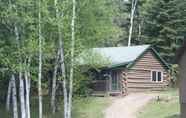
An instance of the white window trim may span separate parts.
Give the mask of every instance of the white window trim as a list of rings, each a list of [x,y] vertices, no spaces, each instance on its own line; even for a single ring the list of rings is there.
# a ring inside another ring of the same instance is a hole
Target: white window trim
[[[164,78],[164,72],[159,70],[153,70],[151,70],[151,81],[153,82],[160,83],[158,82],[163,82]],[[156,73],[156,81],[153,81],[153,72],[155,71]],[[161,81],[158,81],[158,72],[162,73],[161,74]]]

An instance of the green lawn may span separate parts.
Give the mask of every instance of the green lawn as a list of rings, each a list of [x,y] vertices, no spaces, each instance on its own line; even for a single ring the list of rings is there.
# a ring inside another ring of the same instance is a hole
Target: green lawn
[[[160,101],[154,100],[153,100],[148,104],[140,111],[139,110],[138,117],[139,118],[179,118],[178,113],[179,115],[179,99],[177,90],[173,89],[170,89],[169,91],[158,93],[160,97]]]
[[[73,118],[103,118],[103,110],[108,107],[111,103],[111,98],[103,97],[90,97],[86,98],[76,98],[73,103]],[[59,111],[54,115],[52,115],[48,104],[46,101],[48,101],[45,97],[44,102],[43,108],[44,112],[44,117],[42,118],[63,118],[63,113],[62,106],[63,106],[62,104],[60,105],[61,107]],[[32,109],[32,118],[37,118],[38,116],[37,100],[33,98],[32,101],[32,105],[31,103]],[[11,118],[9,113],[6,112],[4,105],[1,104],[0,107],[0,113],[2,118]]]

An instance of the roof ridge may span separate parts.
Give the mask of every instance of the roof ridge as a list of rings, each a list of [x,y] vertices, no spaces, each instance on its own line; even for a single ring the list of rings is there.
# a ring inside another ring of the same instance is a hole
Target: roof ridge
[[[148,46],[148,47],[152,45],[148,44],[145,44],[143,45],[138,45],[128,46],[124,46],[112,47],[101,47],[91,48],[93,49],[97,49],[110,48],[128,48],[137,47],[141,47]]]

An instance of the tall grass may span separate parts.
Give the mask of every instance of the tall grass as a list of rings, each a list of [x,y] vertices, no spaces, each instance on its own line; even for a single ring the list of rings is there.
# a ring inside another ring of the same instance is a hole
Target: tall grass
[[[102,97],[89,97],[85,98],[75,98],[73,104],[73,113],[72,111],[73,118],[102,118],[104,117],[103,110],[109,106],[111,102],[111,100],[110,98]],[[43,118],[63,118],[63,107],[62,100],[59,101],[58,107],[58,111],[53,115],[52,114],[49,103],[49,99],[48,97],[44,97],[43,102]],[[37,97],[32,97],[31,104],[31,118],[38,118],[38,101]],[[6,105],[0,104],[0,118],[11,118],[11,113],[7,112],[6,113],[5,106]]]
[[[178,90],[176,89],[169,89],[169,90],[164,92],[160,92],[157,96],[161,97],[160,98],[160,100],[155,99],[153,100],[142,109],[140,110],[138,114],[138,118],[179,118],[179,110],[180,112],[179,101]]]

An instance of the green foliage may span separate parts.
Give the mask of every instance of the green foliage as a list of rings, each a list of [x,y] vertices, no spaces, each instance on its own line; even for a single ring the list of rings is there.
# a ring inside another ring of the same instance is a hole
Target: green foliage
[[[111,99],[109,98],[96,98],[89,97],[85,98],[76,98],[73,102],[73,111],[72,118],[103,118],[104,114],[103,112],[111,103]],[[46,97],[43,97],[43,103],[44,107],[43,112],[44,118],[61,118],[62,115],[63,117],[63,104],[61,104],[60,103],[62,103],[62,98],[59,102],[59,110],[53,115],[51,114],[50,110],[50,106],[48,101],[50,101],[48,96],[44,96]],[[38,115],[38,105],[37,98],[32,96],[31,101],[31,117],[36,118]],[[8,112],[3,108],[6,107],[1,104],[0,105],[0,109],[1,117],[6,118],[11,118],[10,113],[6,113]]]
[[[37,77],[38,69],[38,20],[38,3],[32,0],[1,0],[0,5],[0,11],[1,9],[0,18],[0,71],[7,76],[0,76],[1,78],[6,79],[2,81],[8,81],[9,77],[8,75],[13,73],[17,74],[21,69],[23,72],[26,67],[25,62],[28,62],[28,59],[31,58],[31,62],[29,70],[31,71],[31,78],[34,83],[32,87],[36,88]],[[104,46],[106,40],[114,39],[121,30],[113,23],[114,12],[112,8],[111,0],[82,0],[77,2],[77,12],[75,29],[76,33],[75,48],[75,56],[79,55],[84,49],[100,46]],[[66,0],[58,1],[57,7],[58,7],[60,13],[60,17],[56,18],[55,6],[53,0],[45,0],[41,2],[41,26],[43,42],[43,72],[42,70],[43,77],[42,84],[43,82],[43,87],[47,88],[48,80],[52,79],[52,72],[53,72],[56,53],[59,47],[58,36],[60,32],[64,41],[65,60],[67,76],[69,72],[70,58],[69,54],[70,52],[71,27],[72,5],[72,1]],[[75,79],[78,80],[75,89],[81,93],[85,94],[83,86],[88,80],[81,76],[80,72],[78,70],[76,74],[80,76],[75,76]],[[17,27],[19,35],[19,41],[16,40],[15,27]],[[58,23],[61,29],[59,33],[57,27]],[[21,66],[19,65],[21,62]]]
[[[186,19],[186,14],[181,11],[185,10],[185,6],[186,2],[185,0],[158,0],[154,1],[149,1],[147,5],[146,3],[145,10],[145,11],[143,15],[144,17],[143,36],[142,43],[149,43],[154,45],[155,47],[160,53],[164,58],[166,60],[169,62],[173,62],[172,58],[173,58],[177,49],[183,42],[186,30],[185,26],[186,22],[185,17]]]
[[[107,58],[102,55],[95,50],[93,49],[88,49],[90,50],[85,50],[81,55],[80,53],[80,58],[77,59],[77,62],[81,64],[79,65],[89,66],[91,68],[99,69],[103,67],[109,67],[107,66],[111,65],[111,61]]]
[[[73,90],[76,96],[89,96],[90,95],[92,91],[89,86],[91,82],[91,78],[90,78],[87,76],[83,74],[82,73],[80,69],[76,69],[75,75],[76,79],[74,81],[74,90]]]
[[[186,32],[186,26],[185,28],[186,22],[186,14],[184,11],[186,10],[185,5],[186,5],[186,1],[184,0],[138,0],[138,4],[137,5],[134,19],[134,23],[132,37],[132,44],[134,45],[145,44],[150,44],[154,46],[165,60],[171,63],[173,62],[173,58],[175,55],[176,50],[183,44],[183,40]],[[115,10],[116,14],[114,18],[114,23],[122,29],[122,34],[120,34],[115,45],[127,45],[129,29],[130,25],[131,0],[126,1],[122,0],[116,0],[114,3],[115,6],[117,6]]]
[[[98,71],[99,72],[101,68],[107,67],[111,65],[111,61],[93,49],[88,49],[90,50],[86,50],[81,53],[76,60],[77,65],[75,71],[76,69],[75,78],[76,78],[74,84],[74,92],[79,95],[86,95],[84,96],[91,95],[89,94],[93,91],[90,89],[90,85],[93,78],[92,76],[88,76],[86,73],[90,70],[88,69],[94,69]]]
[[[171,81],[172,87],[177,87],[179,82],[179,77],[178,79],[179,74],[178,65],[176,64],[172,64],[170,70],[169,71],[171,72],[169,72],[171,76]]]
[[[114,44],[117,45],[122,45],[126,46],[128,42],[129,30],[130,26],[130,22],[131,6],[132,0],[115,0],[114,4],[116,7],[115,12],[114,23],[119,27],[122,29],[122,33],[120,33],[116,43]],[[138,0],[136,8],[136,11],[134,16],[134,20],[132,36],[132,44],[135,45],[140,44],[141,40],[143,40],[140,33],[141,29],[141,28],[139,30],[139,27],[144,27],[143,26],[144,19],[142,14],[144,11],[144,6],[147,2],[149,0]]]

